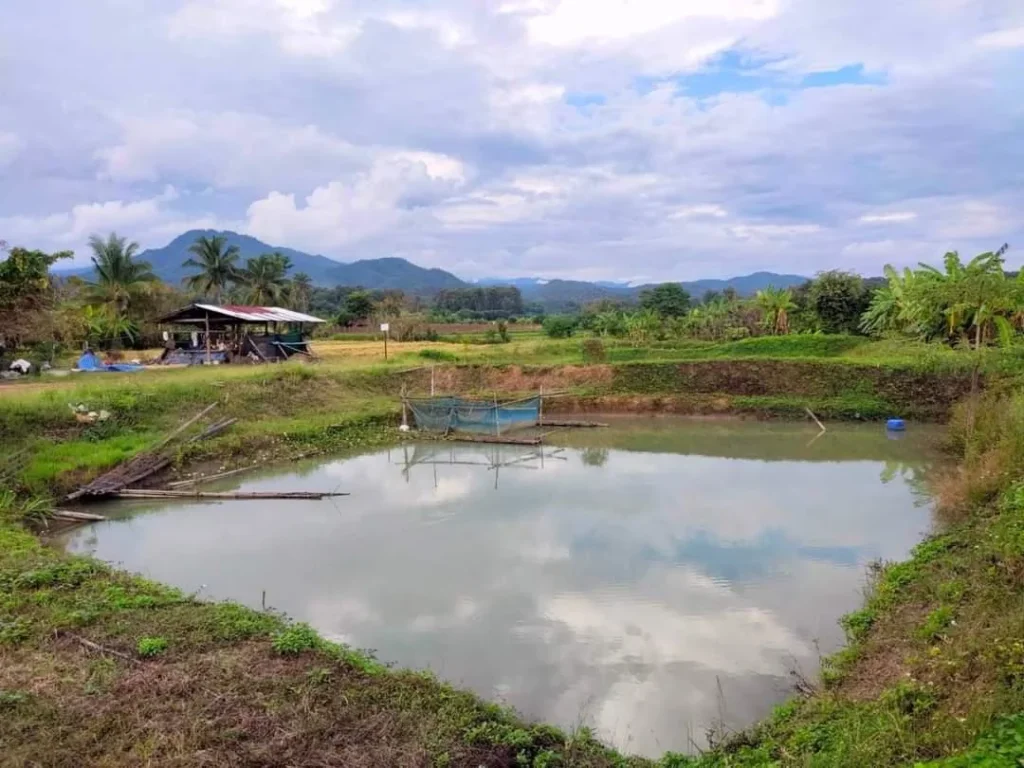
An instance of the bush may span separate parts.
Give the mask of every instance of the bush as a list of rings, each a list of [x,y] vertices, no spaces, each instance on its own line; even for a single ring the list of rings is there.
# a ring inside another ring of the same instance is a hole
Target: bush
[[[425,359],[440,362],[456,362],[458,358],[453,353],[438,349],[421,349],[418,354],[419,357]]]
[[[577,328],[578,324],[578,318],[566,315],[553,315],[545,318],[543,322],[543,331],[551,338],[566,338],[571,337]]]
[[[607,351],[602,341],[595,338],[583,340],[581,347],[582,356],[585,363],[604,363],[607,359]]]
[[[321,647],[323,642],[316,632],[308,624],[300,623],[288,627],[275,635],[272,642],[272,647],[275,652],[284,655],[295,655]]]
[[[166,651],[168,647],[168,641],[162,637],[146,637],[139,640],[137,646],[137,652],[141,657],[150,658],[160,655]]]

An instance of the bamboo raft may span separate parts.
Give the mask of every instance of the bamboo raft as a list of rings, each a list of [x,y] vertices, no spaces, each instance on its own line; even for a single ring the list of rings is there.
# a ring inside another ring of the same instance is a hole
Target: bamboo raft
[[[186,431],[211,412],[216,405],[214,402],[179,426],[151,449],[118,466],[84,486],[66,496],[64,500],[69,502],[88,497],[99,498],[112,496],[131,485],[138,483],[170,466],[173,462],[179,448],[210,438],[226,430],[236,423],[237,419],[231,418],[214,422],[192,437],[182,440],[180,445],[173,445]]]

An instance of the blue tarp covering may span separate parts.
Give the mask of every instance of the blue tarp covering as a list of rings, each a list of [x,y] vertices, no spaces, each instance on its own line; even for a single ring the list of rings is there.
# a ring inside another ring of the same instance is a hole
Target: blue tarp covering
[[[79,359],[77,363],[77,367],[80,371],[89,372],[133,372],[143,370],[143,366],[139,365],[125,364],[104,364],[92,351],[86,351]]]
[[[100,370],[103,366],[101,360],[94,354],[90,351],[87,351],[82,354],[77,363],[77,369],[84,371],[91,371]]]
[[[442,397],[408,401],[418,428],[423,430],[441,432],[449,430],[492,434],[518,428],[533,427],[539,422],[540,397],[511,403],[498,403],[469,400],[457,397]]]

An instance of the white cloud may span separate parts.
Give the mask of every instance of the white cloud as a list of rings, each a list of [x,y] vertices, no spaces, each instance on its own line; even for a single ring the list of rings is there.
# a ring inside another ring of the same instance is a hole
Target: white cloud
[[[657,2],[653,0],[445,0],[418,6],[399,0],[171,0],[163,4],[54,0],[46,26],[24,3],[0,7],[0,21],[14,57],[45,47],[58,51],[44,67],[23,72],[8,91],[0,145],[0,207],[9,221],[44,229],[79,205],[108,206],[79,216],[139,217],[167,183],[182,191],[181,201],[158,203],[157,224],[136,224],[143,237],[178,220],[237,222],[284,243],[346,259],[396,254],[477,276],[522,274],[599,279],[684,279],[770,269],[813,273],[860,248],[859,267],[878,272],[865,243],[918,243],[937,257],[950,248],[976,252],[1024,237],[1024,223],[1008,213],[1024,207],[1016,171],[1024,161],[1014,55],[992,53],[1018,45],[1021,11],[997,0],[862,0],[749,0]],[[100,46],[95,31],[113,24],[131,25],[132,40],[118,47]],[[805,75],[842,68],[838,78],[871,82],[802,89]],[[764,82],[779,84],[779,92],[739,89]]]
[[[862,215],[858,220],[863,223],[900,223],[912,221],[917,218],[917,214],[913,212],[906,212],[899,211],[891,212]]]
[[[87,255],[86,243],[92,234],[104,236],[111,231],[133,240],[137,240],[145,247],[162,244],[187,229],[224,225],[211,215],[188,216],[175,210],[168,205],[179,199],[179,192],[169,184],[162,192],[152,197],[133,201],[113,200],[72,205],[69,211],[38,216],[20,216],[0,218],[0,229],[11,242],[28,244],[54,250],[73,249],[76,254],[76,262],[81,263]]]
[[[0,131],[0,170],[13,161],[22,150],[24,145],[19,136],[13,133]]]
[[[347,180],[337,180],[318,187],[298,206],[295,195],[275,192],[249,205],[247,231],[258,238],[277,243],[297,243],[299,247],[330,249],[341,247],[430,218],[415,209],[439,201],[448,196],[464,183],[467,170],[454,158],[422,152],[402,152],[379,158],[370,169]]]
[[[675,219],[710,218],[725,218],[728,214],[727,210],[722,206],[715,204],[698,204],[683,207],[671,214],[670,218]]]
[[[637,37],[688,20],[714,19],[728,21],[769,19],[777,13],[781,4],[776,0],[677,0],[671,3],[660,0],[562,0],[551,9],[530,19],[528,25],[531,39],[538,42],[561,46],[577,45],[589,40],[603,41]]]
[[[781,238],[789,236],[799,236],[813,234],[821,231],[821,226],[814,224],[790,224],[786,225],[774,224],[752,224],[732,226],[729,231],[736,237],[744,239]]]
[[[1002,49],[1024,47],[1024,26],[1014,28],[1000,30],[983,35],[975,39],[976,44],[985,48],[991,48]]]
[[[267,35],[276,38],[282,51],[298,57],[331,57],[341,52],[359,36],[362,26],[357,22],[340,23],[333,21],[331,13],[337,6],[334,0],[213,0],[188,2],[172,14],[167,21],[168,35],[175,40],[220,40],[237,41],[251,35]]]

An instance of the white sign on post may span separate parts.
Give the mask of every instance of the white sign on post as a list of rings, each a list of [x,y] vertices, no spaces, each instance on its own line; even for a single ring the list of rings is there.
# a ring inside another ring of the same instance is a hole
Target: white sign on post
[[[389,332],[389,323],[382,323],[380,326],[380,330],[385,333]]]

